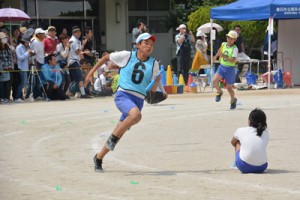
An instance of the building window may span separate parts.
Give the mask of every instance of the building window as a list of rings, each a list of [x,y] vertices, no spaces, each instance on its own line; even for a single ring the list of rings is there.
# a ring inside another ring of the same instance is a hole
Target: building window
[[[164,23],[164,19],[166,15],[167,15],[170,8],[170,0],[128,0],[129,20],[128,18],[129,24],[129,33],[131,33],[133,28],[136,27],[138,21],[141,20],[148,26],[149,30],[149,32],[154,33],[165,33],[169,31],[165,26]]]

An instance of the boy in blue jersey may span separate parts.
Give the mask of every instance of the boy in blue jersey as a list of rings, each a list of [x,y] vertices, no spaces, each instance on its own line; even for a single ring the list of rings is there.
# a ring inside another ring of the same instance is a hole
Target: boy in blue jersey
[[[86,78],[85,85],[93,81],[93,74],[99,67],[108,61],[112,61],[115,65],[120,67],[119,81],[115,95],[115,104],[122,114],[117,125],[108,139],[101,151],[94,156],[95,170],[97,172],[102,172],[102,160],[109,151],[113,151],[116,144],[127,130],[132,126],[138,123],[142,117],[141,113],[146,95],[146,87],[150,84],[151,80],[156,78],[159,71],[159,63],[154,58],[149,56],[153,50],[156,37],[147,33],[140,34],[136,40],[137,51],[124,51],[111,53],[103,56],[91,70]],[[160,83],[161,76],[156,79],[154,86],[150,89],[155,92],[158,86],[165,96],[167,95],[161,82]]]

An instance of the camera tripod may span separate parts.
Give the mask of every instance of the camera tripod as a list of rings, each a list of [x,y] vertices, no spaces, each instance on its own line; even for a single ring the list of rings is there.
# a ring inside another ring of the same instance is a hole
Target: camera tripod
[[[29,72],[28,85],[30,84],[30,88],[26,88],[31,90],[29,95],[30,101],[34,101],[33,93],[34,87],[40,87],[36,84],[42,84],[41,85],[41,86],[44,97],[45,100],[49,101],[49,98],[48,98],[44,87],[41,80],[38,70],[34,64],[34,60],[32,55],[31,58],[31,68]],[[37,77],[39,81],[39,83],[37,81]],[[27,93],[28,95],[28,92]]]

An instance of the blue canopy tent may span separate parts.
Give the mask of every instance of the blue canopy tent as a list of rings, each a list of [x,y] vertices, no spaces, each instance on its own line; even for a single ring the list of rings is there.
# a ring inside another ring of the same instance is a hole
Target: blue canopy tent
[[[252,1],[246,0],[240,0],[233,3],[223,6],[216,7],[211,9],[210,13],[211,19],[223,20],[230,21],[238,21],[259,20],[266,20],[271,17],[274,19],[291,19],[300,18],[300,0],[250,0]]]
[[[268,63],[269,73],[270,71],[270,65],[271,67],[270,60],[270,38],[272,33],[273,19],[300,19],[300,0],[250,0],[252,1],[246,0],[240,0],[230,4],[213,8],[210,10],[211,22],[215,19],[217,20],[234,21],[239,21],[262,20],[269,20],[269,42]],[[268,83],[268,88],[270,88],[270,83]]]

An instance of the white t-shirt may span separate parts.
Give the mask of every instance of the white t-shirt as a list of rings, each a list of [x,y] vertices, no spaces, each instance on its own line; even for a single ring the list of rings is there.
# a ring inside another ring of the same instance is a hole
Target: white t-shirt
[[[102,86],[106,85],[106,79],[104,75],[102,74],[101,73],[100,77],[98,77],[95,81],[94,86],[94,90],[98,91],[99,92],[103,91],[102,90]]]
[[[80,55],[76,54],[76,51],[79,49],[81,49],[81,41],[73,35],[72,36],[69,41],[70,43],[71,41],[70,47],[69,54],[70,52],[69,56],[70,56],[69,60],[69,64],[73,64],[76,60],[79,64],[80,59]]]
[[[36,61],[42,64],[44,64],[44,60],[45,56],[44,51],[44,46],[43,42],[37,39],[38,38],[33,38],[32,41],[31,45],[30,43],[30,47],[34,52],[35,50],[36,56],[35,54]]]
[[[252,165],[255,166],[259,166],[265,164],[267,161],[267,155],[266,148],[268,143],[269,137],[269,135],[268,130],[265,130],[260,137],[256,135],[257,133],[257,129],[249,126],[249,127],[238,128],[234,134],[234,139],[235,137],[239,141],[241,145],[240,150],[240,158],[247,163]]]

